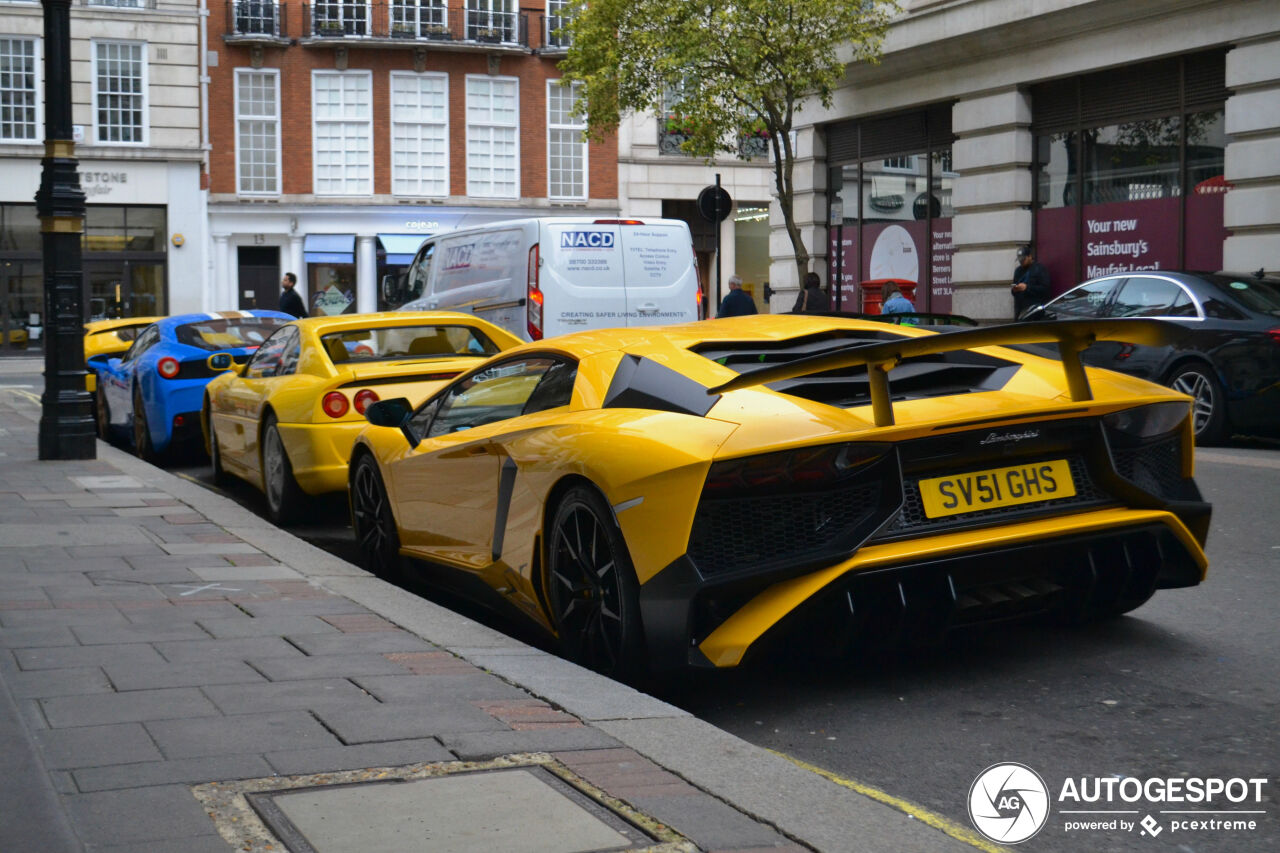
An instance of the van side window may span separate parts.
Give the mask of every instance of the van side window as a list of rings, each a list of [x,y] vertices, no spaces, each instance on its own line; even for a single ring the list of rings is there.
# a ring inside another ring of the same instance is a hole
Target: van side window
[[[409,299],[415,299],[424,295],[429,278],[430,269],[435,250],[435,244],[431,243],[426,246],[410,270],[407,282],[408,293]]]

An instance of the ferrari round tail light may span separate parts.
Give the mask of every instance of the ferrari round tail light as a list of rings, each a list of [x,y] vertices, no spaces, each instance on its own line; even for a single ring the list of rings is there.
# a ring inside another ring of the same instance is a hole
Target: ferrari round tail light
[[[327,416],[334,418],[339,418],[345,415],[349,409],[349,404],[347,398],[342,393],[335,391],[331,391],[324,396],[322,400],[322,408]]]
[[[366,412],[367,407],[379,401],[378,395],[373,391],[369,389],[362,389],[354,395],[354,408],[358,414],[362,415]]]
[[[161,377],[168,379],[172,379],[176,377],[180,371],[180,363],[175,359],[171,357],[164,357],[159,360],[157,364],[157,370]]]

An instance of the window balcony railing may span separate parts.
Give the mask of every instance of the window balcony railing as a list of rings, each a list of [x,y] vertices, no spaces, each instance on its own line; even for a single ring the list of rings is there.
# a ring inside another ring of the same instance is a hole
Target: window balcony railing
[[[81,0],[82,5],[90,7],[107,7],[141,9],[156,9],[156,0]]]
[[[277,3],[272,0],[232,0],[227,7],[227,33],[232,36],[245,38],[278,39],[286,37],[288,31],[287,22],[287,6],[283,3]]]
[[[541,24],[540,29],[542,36],[542,49],[547,52],[566,51],[571,46],[572,40],[570,34],[561,31],[569,19],[559,15],[539,15]]]
[[[494,45],[508,47],[528,47],[528,13],[476,8],[450,9],[443,3],[403,1],[387,3],[367,3],[350,0],[316,0],[304,7],[303,38],[311,40],[350,39],[393,40],[409,42],[450,42],[461,47],[472,45]]]

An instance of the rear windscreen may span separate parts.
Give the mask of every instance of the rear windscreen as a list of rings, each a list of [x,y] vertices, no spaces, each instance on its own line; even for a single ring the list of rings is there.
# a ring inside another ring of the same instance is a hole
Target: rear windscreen
[[[279,327],[291,321],[290,318],[262,317],[247,317],[208,320],[180,325],[175,330],[176,340],[180,343],[210,351],[259,346]]]
[[[322,347],[334,363],[367,362],[404,359],[448,358],[462,356],[486,357],[498,353],[500,348],[480,331],[468,326],[415,325],[348,330],[321,335]]]

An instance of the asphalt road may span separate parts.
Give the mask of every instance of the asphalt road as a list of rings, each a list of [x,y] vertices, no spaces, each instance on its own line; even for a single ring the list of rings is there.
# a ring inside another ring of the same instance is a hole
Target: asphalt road
[[[1043,831],[1020,848],[1039,851],[1123,850],[1280,851],[1280,629],[1274,611],[1280,592],[1280,448],[1275,442],[1241,442],[1198,454],[1197,480],[1215,512],[1209,543],[1210,579],[1195,589],[1164,591],[1131,615],[1102,624],[1068,629],[1033,625],[986,630],[952,638],[941,647],[908,653],[865,655],[842,661],[813,660],[808,648],[798,648],[737,672],[703,674],[666,688],[663,697],[723,729],[841,777],[879,790],[968,827],[967,799],[976,775],[991,764],[1015,760],[1039,772],[1055,800],[1066,778],[1234,777],[1267,779],[1262,802],[1198,804],[1080,803],[1075,808],[1128,810],[1121,818],[1212,819],[1230,815],[1161,815],[1159,810],[1248,809],[1266,812],[1242,817],[1258,821],[1256,831],[1163,831],[1156,839],[1135,830],[1064,831],[1070,818],[1113,819],[1115,815],[1063,815],[1072,804],[1057,803]],[[342,500],[323,502],[296,534],[345,558],[356,559]],[[478,610],[460,597],[419,589],[442,603],[537,643],[539,637]],[[227,491],[232,498],[261,513],[262,500],[254,489],[238,484]],[[197,461],[174,472],[209,484],[208,464]]]

